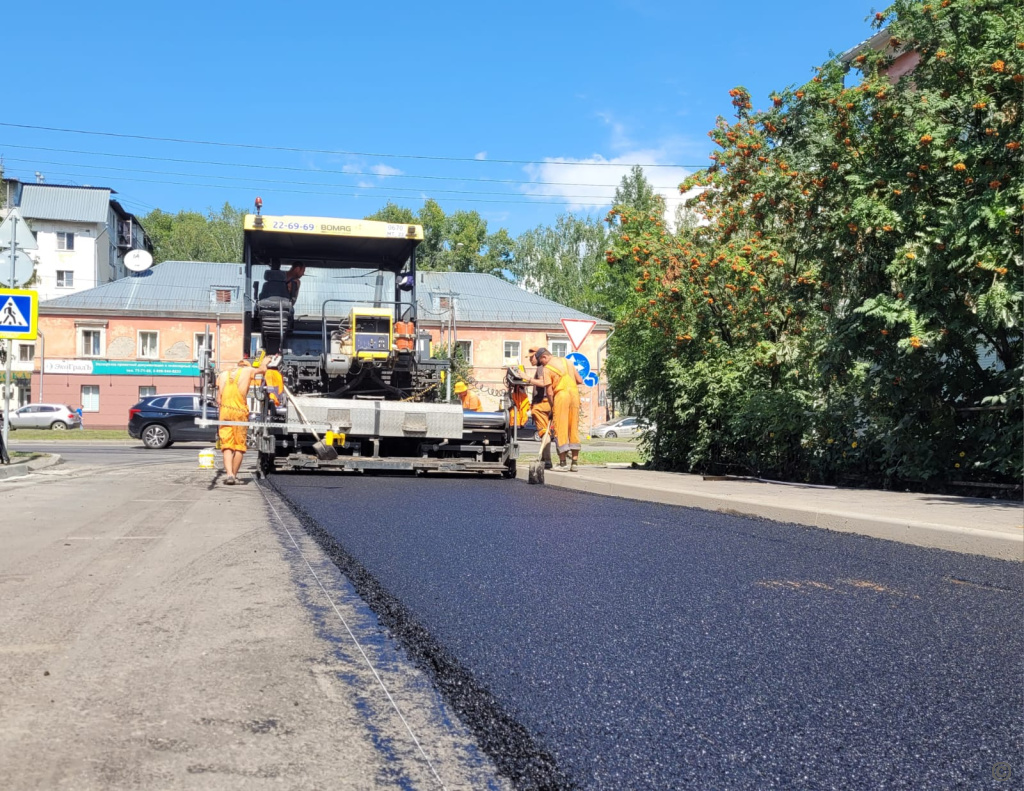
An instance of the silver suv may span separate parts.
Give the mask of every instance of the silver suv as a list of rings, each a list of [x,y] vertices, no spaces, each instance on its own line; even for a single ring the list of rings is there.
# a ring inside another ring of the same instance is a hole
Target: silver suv
[[[11,429],[28,428],[62,430],[81,427],[82,421],[78,414],[65,404],[43,404],[38,403],[26,405],[10,413]]]

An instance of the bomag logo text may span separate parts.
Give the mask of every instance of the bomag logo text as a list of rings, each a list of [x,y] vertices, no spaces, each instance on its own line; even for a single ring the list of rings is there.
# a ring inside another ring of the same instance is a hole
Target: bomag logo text
[[[353,228],[349,225],[340,225],[322,224],[320,228],[321,232],[338,232],[351,233]]]

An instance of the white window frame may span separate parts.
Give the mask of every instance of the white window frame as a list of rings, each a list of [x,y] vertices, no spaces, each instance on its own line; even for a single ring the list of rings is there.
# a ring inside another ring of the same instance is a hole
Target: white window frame
[[[97,384],[86,384],[81,386],[80,394],[83,414],[85,412],[98,412],[100,408],[100,386]],[[90,400],[87,400],[87,389],[91,390],[95,388],[95,392],[88,393]],[[89,406],[92,397],[95,397],[95,406]]]
[[[159,359],[160,355],[160,333],[156,330],[137,330],[137,357],[141,359]],[[143,335],[154,335],[156,338],[152,354],[144,354]]]
[[[466,349],[465,360],[466,363],[471,365],[473,364],[474,344],[473,340],[456,340],[456,346],[461,346]]]
[[[94,358],[102,357],[105,353],[106,347],[106,332],[105,328],[97,327],[78,327],[78,347],[81,357]],[[99,333],[99,350],[96,354],[87,350],[85,344],[85,333]]]
[[[56,275],[56,288],[74,288],[74,270],[57,270]]]
[[[193,335],[193,359],[198,362],[201,361],[201,347],[204,336],[208,339],[210,351],[213,352],[215,343],[214,336],[212,333],[208,335],[204,332],[195,332]]]
[[[56,232],[56,243],[58,251],[75,251],[75,232]],[[68,242],[70,239],[70,246],[68,246]]]
[[[558,337],[560,338],[551,338],[549,337],[547,342],[549,350],[554,357],[558,357],[565,358],[572,350],[568,338]],[[556,349],[556,347],[565,347],[561,354]]]
[[[139,386],[138,391],[138,396],[139,400],[149,397],[157,395],[157,387],[153,385],[146,385],[144,386]],[[144,390],[149,391],[151,390],[152,392],[143,393]]]
[[[35,344],[31,343],[20,343],[18,351],[18,361],[23,363],[27,362],[31,362],[34,360],[35,352]],[[26,358],[26,350],[28,350],[28,354]]]
[[[521,364],[522,354],[522,342],[518,340],[502,340],[502,353],[503,367],[511,365],[517,365]],[[510,356],[506,353],[507,344],[515,344],[516,353],[514,357]]]

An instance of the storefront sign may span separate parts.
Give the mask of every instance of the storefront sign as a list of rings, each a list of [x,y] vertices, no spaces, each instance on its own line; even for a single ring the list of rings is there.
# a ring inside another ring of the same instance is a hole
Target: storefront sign
[[[154,361],[148,362],[136,361],[81,360],[59,359],[46,359],[43,370],[45,374],[104,375],[149,376],[199,376],[198,364]]]

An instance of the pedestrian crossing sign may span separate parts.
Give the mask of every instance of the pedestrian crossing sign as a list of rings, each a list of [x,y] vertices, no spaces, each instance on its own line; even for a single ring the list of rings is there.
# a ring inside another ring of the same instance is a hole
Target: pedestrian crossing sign
[[[36,291],[9,289],[0,289],[0,339],[33,340],[37,338],[38,296]]]

